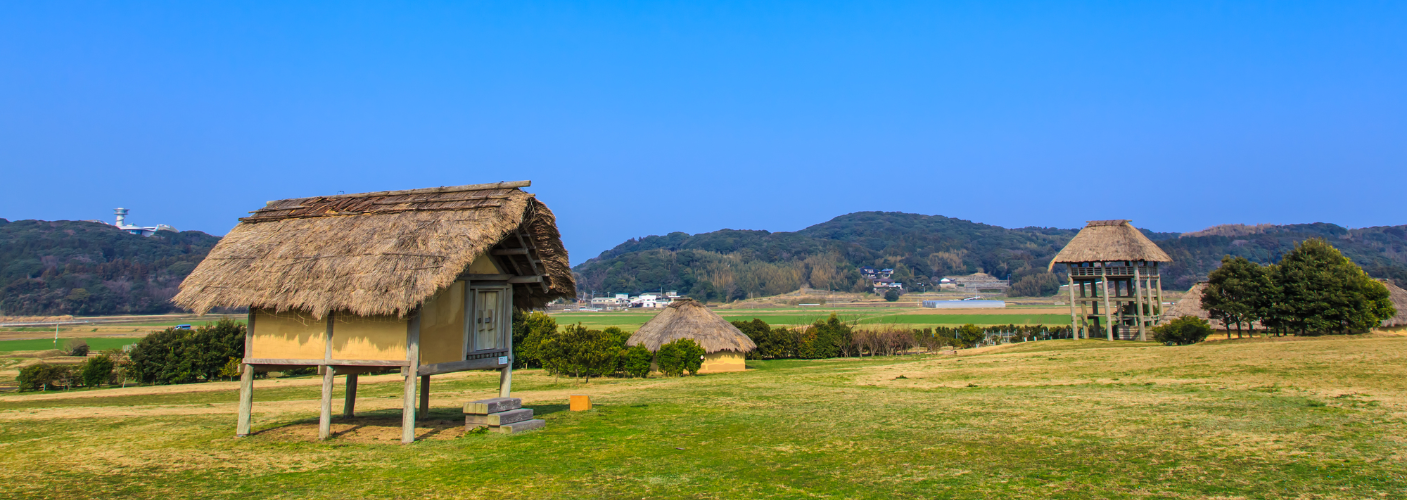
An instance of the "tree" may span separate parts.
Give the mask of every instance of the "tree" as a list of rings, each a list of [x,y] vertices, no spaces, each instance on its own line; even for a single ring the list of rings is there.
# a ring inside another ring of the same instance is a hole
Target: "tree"
[[[650,370],[652,359],[654,355],[649,349],[642,345],[635,345],[624,349],[621,354],[622,366],[622,372],[628,376],[646,378]]]
[[[584,377],[588,383],[591,377],[609,374],[615,371],[619,364],[618,358],[623,347],[615,342],[615,337],[600,330],[592,330],[578,324],[566,326],[561,332],[544,339],[539,345],[538,352],[545,368],[556,373],[569,374],[575,377]]]
[[[1208,277],[1208,282],[1200,298],[1203,307],[1211,316],[1223,322],[1229,340],[1232,323],[1236,325],[1238,339],[1242,336],[1242,325],[1250,326],[1259,318],[1264,302],[1263,296],[1270,292],[1273,286],[1265,268],[1242,257],[1233,257],[1229,255],[1223,257],[1221,267],[1211,272]]]
[[[513,315],[512,333],[513,345],[513,361],[515,368],[544,367],[540,358],[539,347],[544,339],[556,334],[558,326],[555,319],[540,311],[526,313],[516,310]]]
[[[704,349],[691,339],[679,339],[662,345],[656,353],[657,363],[661,371],[668,376],[681,376],[685,372],[696,375],[702,364],[702,358],[705,354]]]
[[[900,298],[900,294],[897,289],[891,288],[886,291],[884,295],[884,299],[889,302],[895,302]]]
[[[1173,320],[1166,324],[1153,328],[1154,340],[1166,344],[1185,345],[1194,344],[1202,341],[1214,331],[1208,322],[1194,316],[1183,316]]]
[[[973,324],[964,324],[955,333],[955,341],[963,347],[972,347],[985,338],[985,333],[983,329]]]
[[[113,379],[113,375],[115,364],[112,358],[105,355],[101,355],[87,359],[82,365],[79,371],[79,375],[84,386],[89,387],[99,387],[105,383],[109,383]]]
[[[1287,328],[1299,334],[1346,333],[1371,329],[1396,313],[1390,301],[1386,287],[1369,276],[1324,239],[1315,238],[1304,241],[1282,257],[1274,276],[1278,286],[1280,304],[1278,320]]]

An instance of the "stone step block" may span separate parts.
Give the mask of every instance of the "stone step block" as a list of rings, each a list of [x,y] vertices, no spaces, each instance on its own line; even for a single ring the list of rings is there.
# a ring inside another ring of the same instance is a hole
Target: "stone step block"
[[[544,428],[545,426],[545,420],[539,419],[528,420],[489,428],[493,431],[508,434],[515,434],[521,432]]]
[[[482,415],[466,415],[466,427],[470,428],[482,426],[497,426],[524,421],[532,419],[534,412],[532,409],[517,409],[504,412]]]
[[[464,408],[464,413],[470,415],[485,415],[504,412],[521,408],[522,402],[520,398],[503,398],[501,397],[468,402]]]

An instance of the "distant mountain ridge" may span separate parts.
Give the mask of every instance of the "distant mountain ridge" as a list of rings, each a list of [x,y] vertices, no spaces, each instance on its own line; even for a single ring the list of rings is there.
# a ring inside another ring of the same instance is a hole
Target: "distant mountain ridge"
[[[1022,288],[1030,293],[1051,293],[1064,279],[1045,273],[1049,261],[1079,229],[1028,227],[1011,229],[947,217],[893,212],[857,212],[793,232],[727,229],[692,235],[680,232],[629,240],[575,267],[579,291],[601,293],[673,290],[711,300],[728,300],[793,291],[804,284],[819,289],[861,290],[866,287],[857,270],[862,266],[893,267],[896,280],[921,289],[936,277],[982,271],[1029,285]],[[1226,225],[1192,233],[1142,231],[1175,259],[1165,270],[1165,288],[1186,289],[1215,268],[1226,253],[1262,263],[1274,262],[1297,243],[1311,237],[1324,237],[1375,277],[1407,279],[1407,225],[1348,229],[1330,223],[1285,225]]]
[[[0,314],[11,315],[73,314],[80,315],[165,313],[181,310],[169,302],[182,281],[220,239],[199,231],[170,232],[161,230],[154,236],[136,236],[104,223],[81,221],[0,220]]]

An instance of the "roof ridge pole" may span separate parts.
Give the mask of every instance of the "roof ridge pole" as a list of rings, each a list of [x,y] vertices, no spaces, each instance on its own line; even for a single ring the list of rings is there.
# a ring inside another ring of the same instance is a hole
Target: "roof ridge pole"
[[[1102,281],[1105,322],[1108,341],[1113,341],[1113,336],[1114,326],[1112,320],[1112,313],[1110,308],[1109,293],[1109,283],[1107,268],[1107,262],[1101,262],[1100,265]]]
[[[1143,309],[1144,305],[1144,290],[1142,278],[1139,268],[1139,262],[1133,262],[1134,274],[1134,295],[1135,313],[1139,327],[1138,341],[1146,341],[1146,328]]]

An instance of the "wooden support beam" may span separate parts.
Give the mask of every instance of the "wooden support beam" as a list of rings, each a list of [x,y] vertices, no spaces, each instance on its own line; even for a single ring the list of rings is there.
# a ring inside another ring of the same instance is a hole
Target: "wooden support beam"
[[[430,375],[420,375],[420,413],[419,418],[424,419],[428,418],[429,413],[430,393]]]
[[[391,368],[408,366],[406,362],[402,361],[380,360],[310,359],[287,359],[265,358],[247,358],[243,361],[248,364],[265,365],[298,366],[358,366]]]
[[[237,422],[237,437],[244,437],[250,435],[253,394],[253,380],[255,372],[255,368],[247,363],[242,366],[241,376],[240,395]],[[255,324],[255,307],[249,306],[244,344],[244,357],[247,358],[252,351],[252,341]]]
[[[521,255],[529,255],[529,248],[501,248],[499,249],[495,249],[491,251],[492,255],[500,256]]]
[[[1104,304],[1105,326],[1108,340],[1112,342],[1113,338],[1114,326],[1112,321],[1113,317],[1109,302],[1109,281],[1107,276],[1104,272],[1105,268],[1101,262],[1101,272],[1103,291]]]
[[[420,359],[419,352],[420,320],[418,309],[413,312],[408,324],[407,339],[407,368],[404,373],[402,439],[403,444],[413,443],[415,439],[416,415],[416,373]]]
[[[458,279],[472,281],[506,281],[515,275],[509,274],[466,274],[468,273],[459,275]]]
[[[515,276],[508,279],[508,283],[513,284],[520,284],[543,283],[543,276],[537,275],[531,276]]]
[[[354,411],[359,375],[354,373],[347,375],[346,383],[346,391],[343,412],[343,418],[349,419],[355,417],[355,409]]]
[[[331,412],[331,403],[335,371],[335,367],[324,367],[323,374],[319,426],[319,440],[327,440],[330,436]]]
[[[505,351],[502,356],[453,362],[440,363],[421,366],[417,372],[420,376],[427,376],[437,374],[471,370],[480,370],[501,368],[505,363],[500,363],[499,357],[505,358],[509,355]]]

